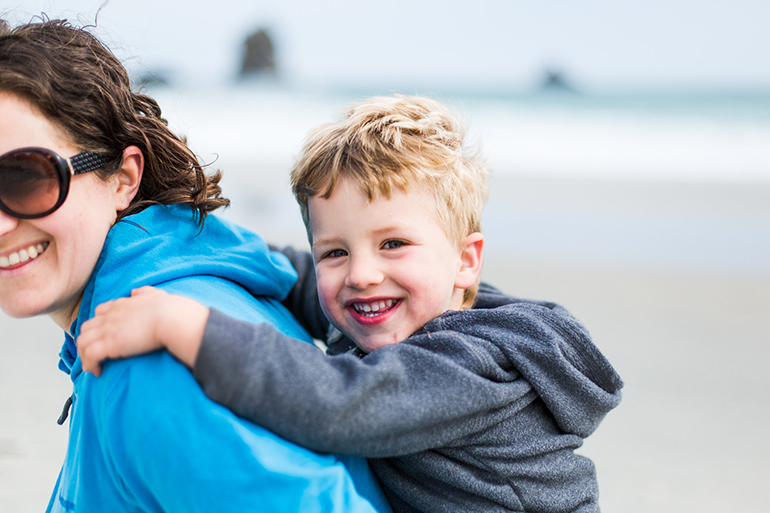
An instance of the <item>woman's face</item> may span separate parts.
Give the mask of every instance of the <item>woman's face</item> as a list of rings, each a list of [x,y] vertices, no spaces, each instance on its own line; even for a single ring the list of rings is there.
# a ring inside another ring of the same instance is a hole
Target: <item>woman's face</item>
[[[108,181],[101,180],[92,171],[72,178],[68,197],[59,209],[47,217],[31,220],[23,220],[12,217],[0,211],[0,308],[12,317],[27,317],[48,313],[63,329],[69,330],[71,322],[76,318],[83,291],[95,266],[108,232],[116,218],[116,178]],[[29,103],[14,95],[0,91],[0,154],[22,147],[41,147],[49,149],[66,158],[76,155],[79,151],[67,139],[61,130],[36,111]]]

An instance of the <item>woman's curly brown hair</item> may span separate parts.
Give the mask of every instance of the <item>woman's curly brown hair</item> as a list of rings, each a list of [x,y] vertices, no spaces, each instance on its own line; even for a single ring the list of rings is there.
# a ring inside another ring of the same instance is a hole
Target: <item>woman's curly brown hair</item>
[[[127,209],[119,213],[119,218],[139,212],[152,204],[186,204],[196,211],[201,226],[208,212],[229,204],[229,200],[221,197],[220,170],[208,177],[194,154],[183,139],[171,132],[157,102],[148,96],[132,92],[129,77],[123,65],[94,35],[63,20],[43,20],[13,27],[0,19],[0,91],[13,94],[31,103],[39,112],[63,131],[80,150],[98,153],[109,157],[110,163],[97,172],[103,180],[118,171],[124,148],[136,145],[143,153],[145,161],[143,177],[137,194]]]

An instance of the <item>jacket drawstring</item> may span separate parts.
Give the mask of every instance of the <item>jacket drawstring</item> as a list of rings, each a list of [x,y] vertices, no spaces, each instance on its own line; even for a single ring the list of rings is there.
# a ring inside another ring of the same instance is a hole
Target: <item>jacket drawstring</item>
[[[62,412],[60,416],[57,421],[57,425],[62,425],[66,420],[69,414],[70,408],[73,402],[73,396],[71,395],[65,402]]]

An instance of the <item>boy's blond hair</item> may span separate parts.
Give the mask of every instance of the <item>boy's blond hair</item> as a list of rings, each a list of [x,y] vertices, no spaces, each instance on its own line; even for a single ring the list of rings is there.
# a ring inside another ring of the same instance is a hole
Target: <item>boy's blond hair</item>
[[[338,122],[320,126],[310,133],[291,172],[292,190],[299,204],[311,244],[308,197],[317,196],[329,199],[339,178],[350,178],[359,185],[370,201],[381,195],[390,198],[392,189],[396,186],[407,193],[412,186],[420,186],[434,199],[436,219],[452,243],[459,247],[470,233],[481,232],[481,213],[487,194],[487,167],[476,152],[468,154],[464,147],[465,130],[460,120],[441,103],[427,98],[397,95],[389,97],[374,97],[349,107]],[[464,306],[472,304],[476,294],[477,286],[465,291]]]

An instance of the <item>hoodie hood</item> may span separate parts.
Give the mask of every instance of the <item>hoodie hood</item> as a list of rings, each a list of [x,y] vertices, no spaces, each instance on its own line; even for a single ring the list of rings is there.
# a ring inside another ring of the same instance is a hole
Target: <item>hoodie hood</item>
[[[270,251],[266,243],[257,235],[213,215],[208,216],[201,230],[195,221],[197,214],[185,205],[160,206],[154,205],[137,214],[123,218],[109,232],[97,264],[85,289],[78,316],[70,331],[76,340],[80,325],[92,316],[96,306],[110,299],[129,296],[133,289],[148,285],[153,286],[196,275],[224,278],[241,285],[252,295],[273,298],[279,301],[286,297],[296,280],[296,273],[284,255]],[[61,355],[60,368],[70,374],[80,372],[80,366],[73,338],[67,335]]]
[[[490,373],[500,376],[510,376],[513,369],[526,379],[548,407],[561,430],[586,438],[593,432],[608,412],[620,404],[623,382],[610,363],[593,343],[586,329],[562,307],[553,303],[520,300],[506,296],[488,286],[481,290],[474,309],[461,312],[449,312],[425,326],[426,330],[449,329],[458,331],[470,336],[489,341],[500,349],[500,356],[495,363],[499,368]]]

